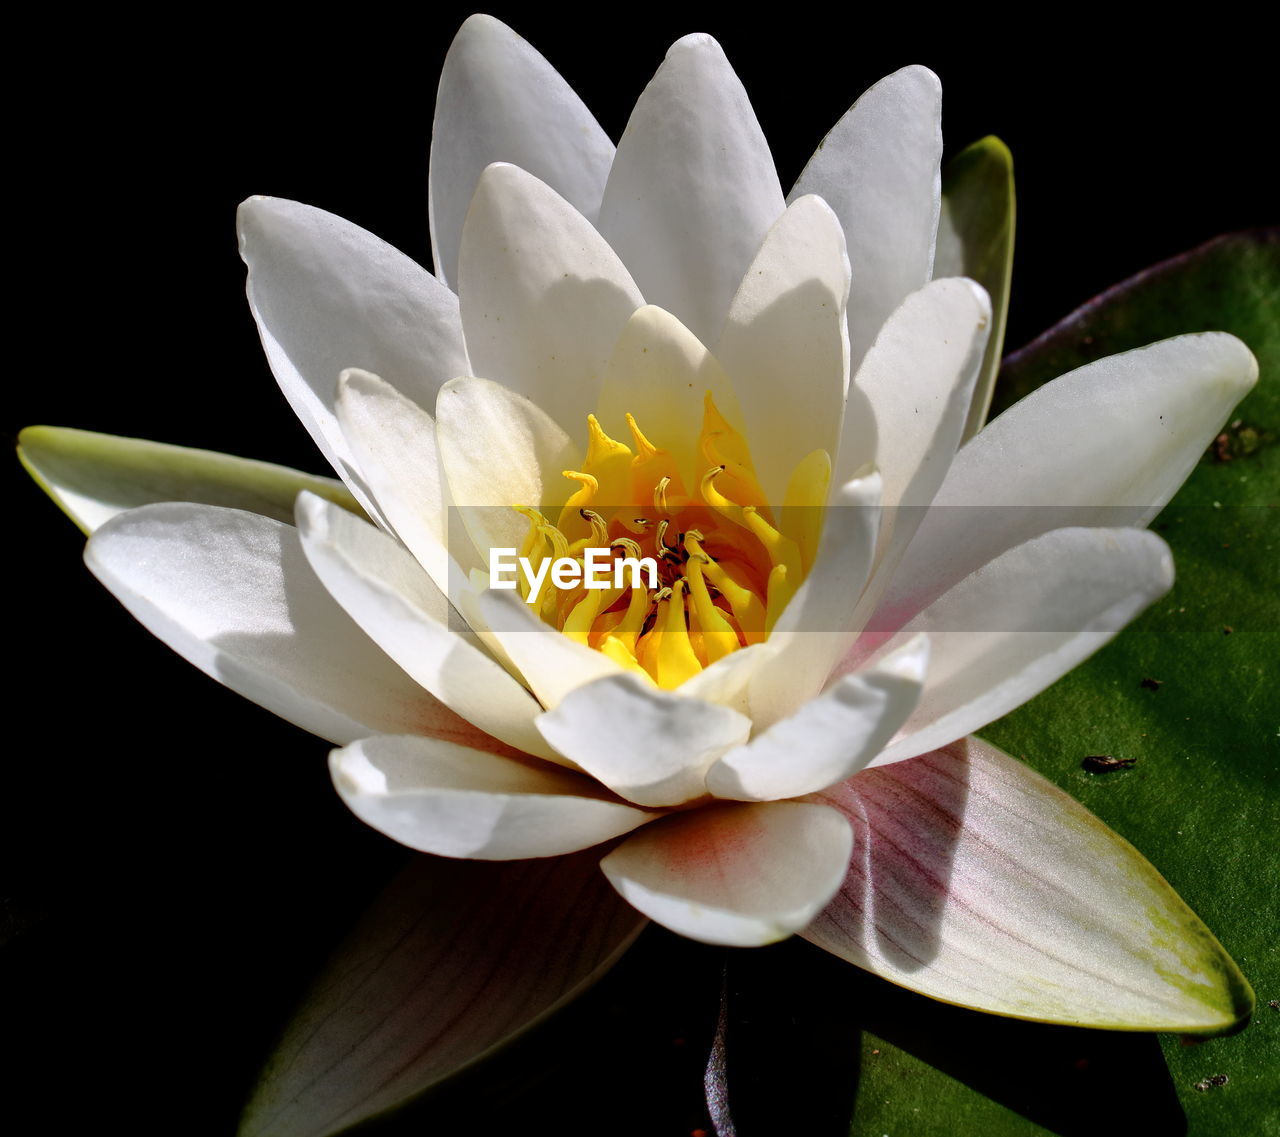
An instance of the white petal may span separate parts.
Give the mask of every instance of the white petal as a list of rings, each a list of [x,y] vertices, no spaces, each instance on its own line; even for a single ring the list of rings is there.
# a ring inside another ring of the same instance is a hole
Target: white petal
[[[935,645],[923,696],[893,743],[875,760],[875,765],[898,761],[940,747],[997,719],[1033,697],[1092,654],[1173,585],[1173,560],[1163,540],[1148,531],[1129,529],[1068,529],[1052,531],[1003,554],[943,595],[886,646],[889,651],[904,638],[924,630]]]
[[[872,472],[846,483],[826,508],[818,553],[809,573],[777,621],[765,646],[771,650],[755,667],[750,679],[750,715],[758,730],[786,718],[820,690],[835,663],[844,656],[857,637],[859,602],[873,565],[881,519],[879,474]]]
[[[1224,1030],[1239,1024],[1253,1004],[1248,985],[1219,944],[1147,861],[1083,807],[1021,763],[976,738],[884,769],[868,770],[823,795],[854,824],[856,852],[839,896],[803,935],[835,955],[931,998],[1004,1015],[1083,1026],[1178,1031]]]
[[[524,168],[552,187],[591,220],[595,220],[614,153],[613,145],[586,107],[550,64],[525,40],[492,16],[477,14],[466,19],[450,47],[441,74],[432,133],[429,199],[434,264],[441,279],[456,283],[460,240],[467,209],[481,172],[493,162],[509,162]]]
[[[379,530],[312,495],[301,494],[296,508],[299,534],[310,565],[335,600],[407,674],[453,711],[494,737],[522,751],[557,761],[533,723],[542,709],[535,699],[485,652],[450,627],[460,625],[469,633],[446,597],[403,546]]]
[[[456,297],[425,270],[375,236],[332,214],[285,200],[260,197],[244,201],[238,214],[241,254],[249,268],[248,294],[266,354],[286,398],[321,449],[367,509],[370,505],[368,489],[333,415],[340,372],[353,367],[372,371],[420,406],[431,407],[441,382],[469,372]]]
[[[627,674],[622,667],[603,653],[573,639],[538,618],[516,592],[489,589],[481,593],[476,603],[477,614],[504,654],[510,659],[544,707],[552,709],[573,690],[596,679]]]
[[[768,502],[782,504],[794,465],[814,449],[825,449],[834,460],[838,447],[849,379],[845,307],[849,290],[849,266],[840,224],[828,206],[817,197],[804,197],[794,202],[772,227],[736,292],[715,354],[729,376],[740,405],[758,476]]]
[[[225,508],[166,502],[129,511],[104,524],[88,542],[86,564],[146,628],[213,678],[302,728],[340,744],[379,731],[430,734],[482,745],[484,735],[420,688],[373,643],[328,594],[307,563],[294,528],[261,516]]]
[[[394,1108],[507,1042],[576,996],[611,967],[646,922],[616,895],[598,871],[598,857],[589,852],[551,859],[492,863],[417,856],[380,896],[326,966],[284,1034],[245,1113],[237,1137],[326,1137]]]
[[[706,770],[719,755],[747,738],[751,729],[750,719],[732,710],[658,689],[650,682],[631,674],[595,680],[568,694],[554,710],[542,716],[536,724],[549,743],[619,795],[642,806],[674,806],[706,795]]]
[[[1047,531],[1065,526],[1147,524],[1180,486],[1235,406],[1257,379],[1257,362],[1243,343],[1221,332],[1178,337],[1092,363],[1046,384],[999,416],[960,450],[882,605],[886,620],[918,611],[958,580],[1007,549]]]
[[[356,742],[331,754],[330,765],[334,783],[347,806],[364,822],[408,847],[439,855],[486,860],[505,860],[558,855],[588,848],[636,828],[655,816],[603,795],[595,783],[585,777],[431,739],[385,735]]]
[[[575,437],[586,434],[586,416],[594,410],[608,361],[629,316],[645,302],[617,255],[582,215],[546,185],[514,165],[489,167],[481,178],[464,227],[459,277],[462,316],[473,373],[498,381],[530,399]]]
[[[629,412],[652,443],[675,456],[690,492],[696,492],[699,476],[705,464],[697,446],[707,392],[711,393],[721,414],[739,431],[744,429],[735,393],[720,363],[680,320],[664,309],[647,305],[634,313],[617,341],[600,395],[598,416],[604,429],[615,438],[628,439],[626,416]]]
[[[673,312],[705,343],[715,342],[735,291],[770,226],[783,212],[784,202],[769,149],[744,90],[717,43],[707,35],[689,35],[675,43],[637,103],[618,147],[600,210],[599,230],[622,257],[647,300]]]
[[[483,379],[467,378],[450,382],[441,390],[437,405],[437,439],[451,497],[484,563],[492,547],[518,548],[529,528],[528,519],[511,508],[518,505],[546,511],[563,504],[576,485],[561,475],[565,469],[577,469],[580,452],[568,435],[537,406],[498,384]]]
[[[725,754],[708,772],[705,786],[717,797],[750,801],[778,800],[816,792],[854,775],[872,760],[907,719],[919,697],[929,656],[929,642],[926,636],[918,636],[864,671],[843,677],[815,699],[804,704],[796,714],[777,723],[742,746]]]
[[[851,849],[851,833],[848,823],[834,809],[810,804],[772,802],[756,804],[723,804],[672,815],[631,836],[601,861],[601,868],[619,893],[646,916],[683,935],[706,942],[739,946],[755,946],[780,940],[805,927],[833,896],[845,874]]]
[[[789,198],[816,193],[830,204],[844,227],[852,273],[848,313],[851,363],[855,371],[883,323],[905,297],[930,280],[940,207],[941,87],[937,77],[925,67],[911,66],[892,74],[868,89],[825,138],[794,186]]]

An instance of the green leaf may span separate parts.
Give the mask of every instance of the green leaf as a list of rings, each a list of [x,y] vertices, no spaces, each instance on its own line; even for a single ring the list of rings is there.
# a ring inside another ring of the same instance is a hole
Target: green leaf
[[[19,434],[18,456],[31,477],[87,536],[113,515],[137,506],[166,501],[182,501],[239,508],[293,524],[293,502],[301,490],[308,490],[363,516],[360,507],[340,482],[276,465],[216,452],[67,428],[34,425]]]
[[[1012,157],[1004,143],[992,135],[970,145],[948,163],[943,173],[943,192],[934,277],[963,275],[977,281],[989,292],[992,305],[992,326],[963,436],[967,441],[985,423],[1001,358],[1007,315],[1015,233],[1015,196]]]
[[[1260,995],[1255,1019],[1239,1034],[1187,1046],[1167,1034],[1159,1039],[1169,1074],[1143,1066],[1153,1056],[1138,1049],[1117,1051],[1104,1033],[989,1021],[938,1005],[903,1013],[904,996],[868,1027],[881,1037],[864,1037],[854,1133],[949,1133],[952,1118],[969,1118],[989,1137],[1110,1130],[1114,1122],[1131,1118],[1130,1131],[1174,1132],[1184,1111],[1192,1137],[1231,1133],[1274,1133],[1280,1089],[1280,1013],[1267,1004],[1280,996],[1280,960],[1276,950],[1275,885],[1280,875],[1280,743],[1275,712],[1275,660],[1280,657],[1280,602],[1277,598],[1275,509],[1280,495],[1280,230],[1228,236],[1149,270],[1105,293],[1005,362],[994,399],[998,410],[1055,376],[1094,359],[1185,331],[1226,330],[1245,340],[1260,361],[1261,380],[1154,527],[1172,546],[1178,578],[1173,591],[1101,652],[1030,703],[981,733],[1071,793],[1143,853],[1222,942]],[[1019,1089],[1025,1053],[1040,1046],[1045,1082],[1033,1104]],[[1135,760],[1131,767],[1091,774],[1081,763],[1092,754]],[[1120,1080],[1102,1077],[1100,1066],[1111,1061],[1127,1072]],[[1063,1110],[1077,1121],[1064,1129]]]

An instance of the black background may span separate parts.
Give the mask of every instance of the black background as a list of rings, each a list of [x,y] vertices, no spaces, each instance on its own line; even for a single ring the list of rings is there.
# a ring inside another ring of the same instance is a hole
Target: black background
[[[143,633],[80,565],[81,537],[10,462],[9,735],[4,801],[7,1036],[30,1068],[54,1079],[36,1099],[44,1120],[24,1133],[94,1132],[94,1122],[68,1123],[82,1112],[139,1133],[227,1134],[281,1018],[375,880],[396,866],[398,851],[348,817],[328,786],[322,745],[218,687]],[[468,10],[441,5],[411,19],[370,4],[338,16],[226,7],[144,18],[119,11],[44,24],[16,47],[15,202],[9,215],[9,282],[20,292],[5,428],[47,422],[219,449],[320,471],[320,461],[269,377],[245,303],[234,234],[235,204],[254,192],[295,198],[344,215],[429,263],[425,184],[434,87],[449,39]],[[1222,232],[1275,222],[1273,35],[1218,5],[1191,22],[1120,26],[1114,11],[1062,10],[991,25],[985,9],[937,17],[900,5],[894,12],[785,6],[748,21],[732,8],[607,7],[589,18],[512,4],[492,7],[562,70],[614,138],[670,41],[691,30],[715,33],[746,84],[788,186],[827,129],[868,84],[905,63],[927,63],[943,78],[946,153],[993,132],[1013,149],[1019,193],[1018,242],[1007,346],[1016,347],[1107,285]],[[639,1087],[572,1046],[591,1086],[566,1115],[549,1089],[516,1088],[519,1117],[578,1117],[577,1132],[688,1133],[701,1057],[652,1056],[644,1048],[705,1027],[708,959],[695,950],[643,1015],[617,991],[608,996],[636,1036],[605,1049],[651,1083],[648,1121],[607,1120],[596,1110]],[[501,1131],[481,1080],[449,1105],[479,1133]]]

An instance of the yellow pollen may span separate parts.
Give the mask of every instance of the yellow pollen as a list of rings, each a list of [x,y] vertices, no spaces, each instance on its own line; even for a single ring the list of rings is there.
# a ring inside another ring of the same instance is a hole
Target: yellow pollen
[[[708,392],[695,450],[698,464],[690,469],[646,437],[633,415],[626,415],[633,448],[611,438],[594,415],[587,417],[588,449],[580,470],[565,470],[564,476],[577,484],[553,524],[535,508],[517,507],[530,524],[519,551],[536,575],[547,560],[576,559],[582,570],[573,586],[556,587],[547,571],[534,609],[540,617],[577,641],[603,653],[626,670],[645,675],[663,689],[672,689],[739,649],[763,641],[811,567],[816,553],[832,464],[824,451],[814,451],[797,463],[788,485],[783,509],[774,514],[756,476],[746,439],[722,416]],[[629,565],[651,562],[657,566],[656,578],[631,572]],[[603,587],[586,586],[588,555],[592,560]],[[522,598],[528,600],[531,589],[522,571],[516,578]]]

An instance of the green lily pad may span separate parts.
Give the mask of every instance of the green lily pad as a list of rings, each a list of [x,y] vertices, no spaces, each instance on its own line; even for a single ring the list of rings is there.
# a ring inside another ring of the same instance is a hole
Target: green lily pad
[[[1069,791],[1147,856],[1221,940],[1258,992],[1258,1011],[1242,1033],[1193,1045],[1162,1035],[1163,1064],[1149,1035],[1118,1040],[1098,1032],[987,1022],[900,994],[884,994],[864,1018],[859,1082],[853,1134],[981,1132],[990,1135],[1115,1131],[1122,1118],[1131,1132],[1178,1133],[1202,1134],[1280,1132],[1280,1012],[1267,1004],[1280,998],[1280,961],[1276,948],[1275,885],[1280,876],[1280,746],[1273,679],[1280,652],[1280,611],[1275,566],[1280,547],[1275,521],[1280,486],[1280,230],[1227,236],[1147,271],[1103,294],[1005,362],[994,396],[997,410],[1073,367],[1175,334],[1213,329],[1234,332],[1259,358],[1261,380],[1154,526],[1172,547],[1179,580],[1172,592],[1101,652],[1029,704],[980,733]],[[1018,1093],[1027,1050],[1040,1048],[1039,1076],[1050,1080],[1037,1100]],[[1055,1092],[1073,1112],[1067,1121],[1046,1096]],[[1122,764],[1085,760],[1096,755],[1119,759]]]

